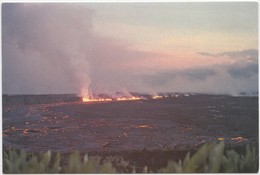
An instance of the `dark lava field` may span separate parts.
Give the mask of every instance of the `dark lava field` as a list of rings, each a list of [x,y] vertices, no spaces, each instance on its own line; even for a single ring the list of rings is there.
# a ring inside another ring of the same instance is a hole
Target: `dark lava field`
[[[74,150],[78,150],[82,152],[101,151],[99,152],[114,151],[137,150],[147,149],[148,150],[190,150],[196,148],[203,143],[221,140],[224,140],[227,145],[234,146],[246,144],[258,145],[258,97],[236,97],[221,95],[200,95],[183,96],[176,98],[170,98],[128,101],[96,102],[90,102],[86,103],[79,101],[73,101],[43,104],[7,104],[3,106],[3,148],[21,148],[32,151],[49,150],[64,152],[68,152]]]

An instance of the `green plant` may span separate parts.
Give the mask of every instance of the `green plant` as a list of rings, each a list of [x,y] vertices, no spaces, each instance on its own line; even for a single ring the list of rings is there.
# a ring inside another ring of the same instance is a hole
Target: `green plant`
[[[258,171],[258,160],[256,154],[255,148],[254,148],[251,150],[247,144],[246,150],[246,154],[244,155],[240,155],[233,150],[227,151],[225,157],[224,155],[222,160],[223,162],[223,168],[224,172],[231,173],[237,172],[246,173],[253,173]]]
[[[77,151],[70,153],[66,163],[61,164],[61,153],[52,154],[50,151],[34,154],[36,153],[25,152],[24,150],[8,150],[3,152],[3,169],[4,173],[25,173],[29,174],[31,173],[35,174],[42,173],[126,173],[135,173],[137,164],[130,163],[122,158],[121,156],[110,156],[106,157],[102,160],[100,156],[93,156],[89,157],[88,154],[82,155]],[[179,160],[179,162],[172,161],[168,161],[168,165],[164,168],[159,169],[158,173],[250,173],[258,171],[258,157],[255,148],[251,149],[247,145],[245,154],[238,154],[235,150],[224,151],[225,146],[223,141],[216,143],[210,143],[202,145],[192,156],[188,152],[183,161]],[[150,166],[138,166],[144,170],[140,170],[144,173],[150,173]]]
[[[136,171],[136,170],[135,166],[130,164],[129,161],[124,160],[121,156],[109,156],[105,158],[105,160],[112,163],[116,169],[118,173],[135,173]]]
[[[37,155],[32,154],[28,154],[23,150],[18,151],[12,150],[8,150],[6,153],[4,150],[3,157],[3,167],[4,173],[57,173],[61,170],[60,163],[60,155],[58,152],[55,157],[51,163],[51,153],[52,152],[48,151],[44,153],[41,153]]]
[[[223,140],[219,143],[213,143],[205,144],[199,148],[195,154],[191,158],[189,153],[187,154],[183,162],[179,160],[178,163],[174,161],[169,161],[167,167],[163,168],[158,171],[161,173],[237,173],[242,172],[246,173],[253,172],[258,172],[258,161],[257,156],[255,152],[255,148],[253,148],[251,152],[249,146],[247,146],[245,155],[240,155],[233,150],[227,151],[224,155],[224,145],[225,147]]]
[[[55,157],[52,157],[51,150],[44,153],[35,154],[31,153],[27,153],[23,150],[9,150],[4,152],[3,161],[3,167],[4,173],[25,173],[29,174],[34,173],[34,174],[43,173],[97,173],[114,173],[116,172],[111,163],[109,162],[100,163],[100,157],[95,156],[88,158],[87,153],[84,157],[84,159],[82,162],[79,152],[76,151],[71,153],[69,156],[68,165],[61,167],[60,164],[60,153],[57,153]]]
[[[117,171],[112,167],[112,163],[107,161],[102,164],[101,163],[101,158],[97,156],[89,158],[87,154],[85,154],[83,161],[81,160],[80,155],[78,151],[74,151],[76,152],[71,153],[69,157],[69,162],[67,166],[65,167],[64,168],[64,172],[67,173],[114,173]]]

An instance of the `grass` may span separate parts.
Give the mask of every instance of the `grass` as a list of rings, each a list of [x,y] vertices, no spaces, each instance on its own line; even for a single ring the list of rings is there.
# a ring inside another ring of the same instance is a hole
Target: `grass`
[[[53,153],[50,151],[39,153],[33,153],[22,150],[8,150],[3,152],[3,173],[32,173],[36,174],[41,173],[136,173],[139,165],[135,165],[126,160],[121,156],[108,156],[104,157],[98,156],[90,156],[87,154],[83,155],[76,151],[69,154],[65,162],[61,163],[63,154],[57,153]],[[250,148],[248,145],[244,154],[240,154],[233,150],[225,151],[225,145],[223,141],[216,143],[210,143],[202,145],[194,154],[187,153],[184,159],[177,161],[169,160],[165,167],[155,169],[151,167],[142,164],[140,172],[145,173],[256,173],[258,170],[258,156],[256,153],[255,148]]]

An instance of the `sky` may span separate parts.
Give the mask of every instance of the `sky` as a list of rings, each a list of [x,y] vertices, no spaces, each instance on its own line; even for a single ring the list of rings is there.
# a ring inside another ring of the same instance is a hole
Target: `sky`
[[[189,92],[236,95],[242,92],[258,92],[258,4],[254,2],[171,2],[99,3],[87,3],[2,3],[2,89],[4,94],[51,94],[74,93],[84,96],[89,96],[99,93],[114,94],[119,91],[124,93],[133,92],[143,92],[154,94],[161,92]]]

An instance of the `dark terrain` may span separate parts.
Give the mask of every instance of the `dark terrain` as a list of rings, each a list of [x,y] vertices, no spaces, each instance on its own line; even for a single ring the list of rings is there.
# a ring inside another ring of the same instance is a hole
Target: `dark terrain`
[[[91,154],[100,154],[107,155],[112,154],[121,155],[131,160],[142,161],[153,159],[160,154],[166,159],[174,154],[176,158],[182,158],[187,151],[194,150],[203,143],[221,140],[225,140],[227,147],[238,148],[246,144],[258,147],[258,97],[236,97],[220,95],[192,95],[152,100],[126,101],[98,102],[85,103],[77,101],[42,104],[19,104],[3,103],[3,148],[21,148],[30,151],[40,151],[49,149],[53,151],[68,152],[74,150],[78,150],[83,153],[87,152]]]

